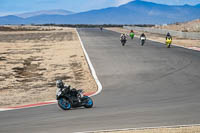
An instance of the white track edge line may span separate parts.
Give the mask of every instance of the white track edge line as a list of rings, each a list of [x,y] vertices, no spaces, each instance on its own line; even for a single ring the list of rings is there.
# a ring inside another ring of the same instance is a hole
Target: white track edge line
[[[103,130],[90,131],[76,132],[74,133],[91,133],[106,132],[113,132],[122,131],[137,130],[153,129],[166,128],[174,128],[185,127],[200,126],[200,124],[189,124],[187,125],[179,125],[165,126],[150,127],[145,127],[133,128],[129,128],[117,129]]]
[[[89,96],[94,96],[98,94],[102,91],[102,86],[96,74],[96,72],[93,66],[87,53],[82,41],[78,32],[76,28],[76,31],[81,44],[81,46],[85,55],[86,59],[90,69],[92,75],[97,84],[98,88],[97,86],[97,92],[93,93],[95,94],[93,94]]]

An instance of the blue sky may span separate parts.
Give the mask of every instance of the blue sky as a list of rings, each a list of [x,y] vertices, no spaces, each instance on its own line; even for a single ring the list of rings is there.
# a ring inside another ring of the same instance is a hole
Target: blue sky
[[[126,3],[131,1],[133,0],[0,0],[0,16],[12,14],[28,12],[41,10],[58,9],[63,9],[72,11],[77,12],[85,11],[95,9],[97,9],[109,7],[118,6]],[[143,0],[157,3],[173,5],[180,5],[189,4],[191,5],[200,4],[200,0]]]

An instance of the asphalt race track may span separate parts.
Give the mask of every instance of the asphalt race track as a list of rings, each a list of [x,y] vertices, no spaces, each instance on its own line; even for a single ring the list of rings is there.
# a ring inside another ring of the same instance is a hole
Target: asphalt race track
[[[97,130],[112,129],[146,127],[179,125],[196,124],[200,124],[200,52],[177,47],[173,46],[169,49],[163,44],[151,41],[147,41],[144,46],[139,45],[139,41],[136,37],[132,40],[128,39],[127,43],[124,47],[120,45],[119,38],[120,34],[115,32],[104,30],[102,32],[98,29],[78,29],[81,38],[88,54],[96,71],[98,77],[103,87],[103,91],[98,95],[93,98],[95,102],[94,108],[90,109],[79,108],[68,111],[63,111],[56,106],[58,105],[51,105],[40,107],[0,112],[0,133],[34,133],[32,132],[44,133],[65,132],[65,133]]]

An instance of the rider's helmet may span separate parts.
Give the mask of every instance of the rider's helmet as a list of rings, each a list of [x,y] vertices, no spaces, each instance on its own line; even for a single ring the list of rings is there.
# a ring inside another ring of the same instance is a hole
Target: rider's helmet
[[[59,88],[64,88],[64,84],[62,80],[57,80],[56,82],[56,86]]]
[[[170,36],[170,33],[168,31],[167,36]]]
[[[130,31],[133,32],[133,30]]]
[[[143,34],[142,32],[141,36],[145,36],[144,32]]]

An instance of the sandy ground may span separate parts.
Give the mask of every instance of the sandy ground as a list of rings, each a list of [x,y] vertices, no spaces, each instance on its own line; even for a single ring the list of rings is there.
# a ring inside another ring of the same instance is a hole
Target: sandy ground
[[[171,128],[165,128],[149,129],[143,129],[135,130],[137,129],[133,130],[119,131],[112,131],[108,132],[110,131],[105,132],[107,131],[103,132],[96,132],[99,133],[200,133],[200,126],[190,126],[192,127],[187,127]]]
[[[173,37],[173,40],[172,44],[173,44],[186,47],[200,47],[200,40],[194,40],[181,38]],[[150,33],[144,32],[147,38],[147,39],[163,43],[165,43],[165,35],[157,34]],[[129,34],[130,31],[126,29],[120,28],[107,28],[105,29],[111,30],[116,32],[125,33]],[[142,33],[143,32],[135,31],[134,30],[136,37],[139,37]]]
[[[164,29],[174,30],[178,31],[187,32],[200,32],[200,19],[196,19],[198,20],[188,21],[190,22],[178,23],[166,25],[161,25],[155,26],[155,28]]]
[[[11,107],[15,106],[41,102],[51,100],[55,100],[55,96],[56,88],[55,81],[58,79],[62,79],[66,83],[70,85],[75,88],[80,88],[84,90],[84,92],[92,92],[96,91],[97,87],[95,82],[91,75],[90,71],[83,52],[77,35],[75,29],[69,28],[57,28],[55,27],[51,28],[47,27],[47,29],[39,27],[46,30],[31,31],[0,31],[0,107]]]

